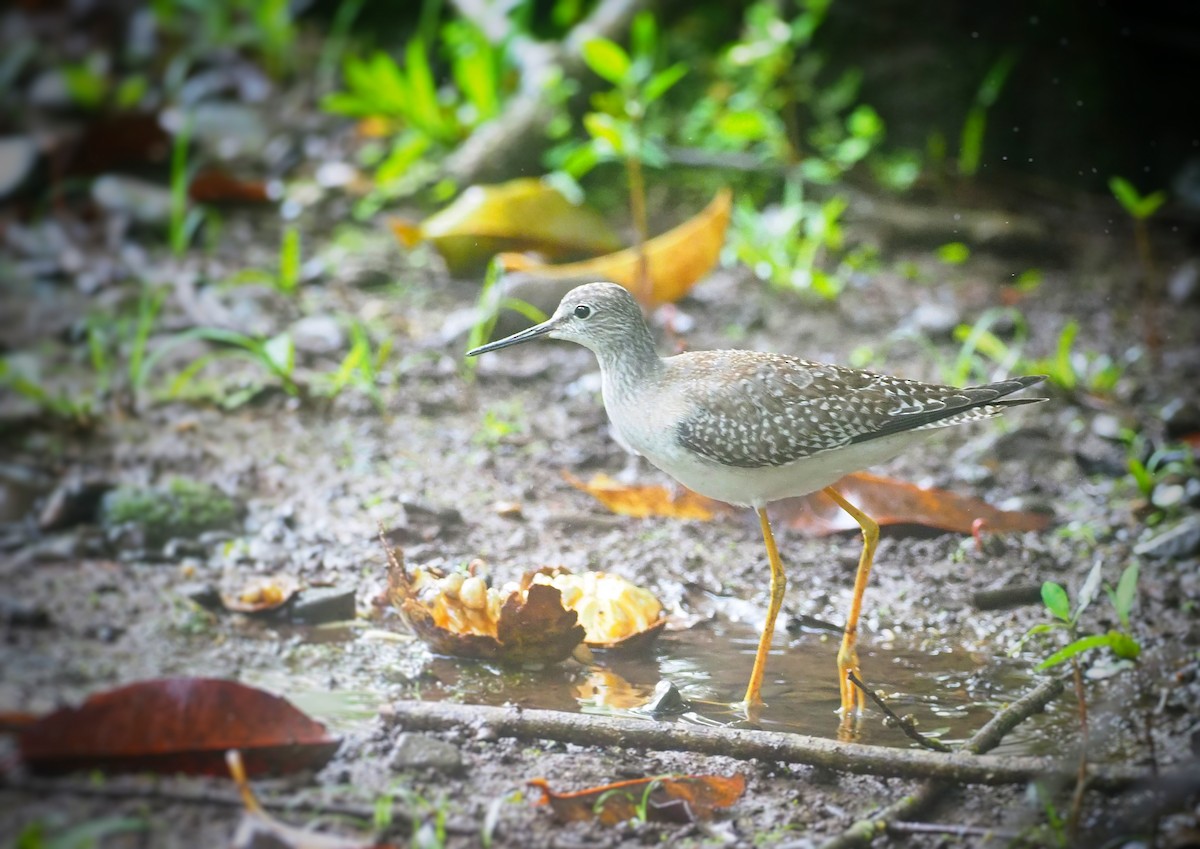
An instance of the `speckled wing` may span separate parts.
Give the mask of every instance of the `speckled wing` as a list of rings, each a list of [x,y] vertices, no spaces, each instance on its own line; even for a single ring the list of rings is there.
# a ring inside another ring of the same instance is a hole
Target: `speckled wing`
[[[725,465],[747,468],[782,465],[828,450],[918,428],[939,427],[995,415],[1003,407],[1042,399],[998,400],[1005,395],[1040,381],[1042,377],[1025,377],[977,387],[963,388],[927,384],[860,370],[811,362],[787,356],[736,351],[697,352],[678,359],[694,380],[689,381],[687,401],[691,411],[678,422],[676,435],[680,443],[695,453]]]

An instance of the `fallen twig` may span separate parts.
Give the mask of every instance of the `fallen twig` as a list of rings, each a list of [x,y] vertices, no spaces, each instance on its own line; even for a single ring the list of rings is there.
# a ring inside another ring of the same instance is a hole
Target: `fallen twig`
[[[1011,841],[1017,840],[1022,836],[1018,832],[987,827],[953,824],[930,823],[899,821],[890,821],[887,825],[886,829],[889,834],[930,834],[947,835],[957,837],[979,837]]]
[[[645,720],[504,707],[476,706],[437,702],[401,701],[381,709],[381,715],[410,730],[438,731],[456,727],[486,728],[493,734],[524,739],[549,739],[585,745],[616,746],[642,749],[686,751],[737,758],[808,764],[852,773],[911,778],[936,778],[966,784],[1012,784],[1050,775],[1069,779],[1072,773],[1049,758],[1014,756],[976,756],[963,752],[944,754],[841,742],[798,734],[658,723]],[[1093,777],[1096,787],[1118,790],[1144,777],[1143,771],[1124,766],[1098,767]]]
[[[948,753],[955,750],[938,740],[928,737],[917,730],[915,726],[908,720],[896,714],[879,694],[869,688],[851,671],[847,673],[849,680],[865,694],[907,737],[923,747],[940,752]]]
[[[844,831],[822,845],[821,849],[848,849],[868,846],[876,836],[885,831],[889,823],[915,818],[953,790],[953,784],[944,780],[928,780],[914,793],[901,799],[870,817],[857,821]],[[1032,690],[1003,709],[966,741],[961,748],[962,752],[975,753],[975,757],[982,760],[986,757],[984,753],[996,747],[1006,734],[1026,719],[1040,711],[1064,689],[1060,678],[1047,678]],[[1064,778],[1072,773],[1056,766],[1053,773]]]

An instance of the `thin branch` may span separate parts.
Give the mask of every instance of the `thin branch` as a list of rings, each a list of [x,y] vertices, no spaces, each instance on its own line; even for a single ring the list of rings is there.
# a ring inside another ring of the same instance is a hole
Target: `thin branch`
[[[823,844],[821,849],[851,849],[855,847],[866,847],[893,822],[916,818],[953,790],[953,784],[943,780],[928,780],[914,793],[901,799],[872,816],[856,822],[840,834]],[[1062,691],[1064,682],[1059,678],[1048,678],[1028,693],[1015,701],[998,713],[962,745],[962,752],[974,753],[981,760],[987,757],[983,754],[996,747],[1006,734],[1026,719],[1044,709],[1046,705]],[[1056,775],[1066,775],[1062,769],[1056,769]]]
[[[948,835],[956,837],[981,837],[987,839],[992,839],[1012,841],[1020,839],[1022,835],[1018,832],[978,826],[900,821],[888,821],[886,829],[889,834],[927,834]]]
[[[915,726],[907,719],[896,714],[879,694],[869,688],[856,676],[854,672],[850,670],[847,674],[850,681],[870,699],[885,715],[891,721],[904,732],[907,737],[923,747],[940,752],[948,753],[954,751],[951,747],[934,738],[928,737],[917,730]]]
[[[1042,711],[1054,699],[1063,692],[1064,686],[1063,680],[1058,677],[1049,677],[1040,682],[1035,688],[1013,702],[996,714],[963,745],[962,749],[973,754],[983,754],[998,746],[1004,737],[1019,724],[1033,715]]]
[[[799,734],[659,723],[634,718],[572,714],[556,711],[412,701],[400,701],[382,709],[380,714],[409,730],[439,731],[457,727],[488,728],[493,734],[524,739],[549,739],[585,745],[614,746],[642,749],[686,751],[745,759],[758,758],[769,761],[807,764],[852,773],[911,778],[938,778],[965,784],[1017,784],[1049,775],[1070,780],[1071,772],[1063,769],[1054,759],[1022,756],[974,756],[965,752],[945,754],[841,742]],[[1095,787],[1118,790],[1144,777],[1144,771],[1121,764],[1095,770]]]

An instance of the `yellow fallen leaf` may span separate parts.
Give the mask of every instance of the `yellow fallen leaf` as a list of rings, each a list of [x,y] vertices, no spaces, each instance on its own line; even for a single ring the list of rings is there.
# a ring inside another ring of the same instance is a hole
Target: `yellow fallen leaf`
[[[521,178],[500,184],[471,186],[461,193],[451,204],[419,223],[393,217],[388,223],[399,240],[409,248],[422,241],[430,242],[441,255],[452,273],[460,273],[484,265],[499,251],[533,250],[554,258],[592,254],[619,249],[620,241],[604,219],[593,209],[572,203],[556,188],[538,178]]]
[[[645,243],[650,290],[648,297],[639,292],[639,253],[633,247],[587,260],[565,264],[546,264],[524,254],[503,253],[497,258],[506,271],[522,271],[535,276],[559,278],[588,278],[615,282],[628,289],[649,308],[679,300],[717,265],[731,213],[732,193],[726,188],[719,191],[707,207],[694,217]]]
[[[719,515],[731,512],[731,507],[682,487],[675,492],[668,491],[666,487],[651,485],[624,485],[603,474],[595,475],[589,482],[585,482],[563,471],[563,476],[570,484],[594,497],[614,513],[641,518],[657,516],[708,521]]]

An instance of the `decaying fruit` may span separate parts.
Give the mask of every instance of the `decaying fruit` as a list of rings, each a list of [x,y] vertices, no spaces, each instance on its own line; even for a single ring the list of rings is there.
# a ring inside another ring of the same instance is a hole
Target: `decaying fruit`
[[[416,568],[410,573],[384,540],[389,559],[388,599],[418,636],[439,653],[525,664],[556,662],[567,658],[581,642],[595,648],[622,649],[644,646],[663,628],[662,607],[652,594],[615,575],[591,571],[578,576],[561,569],[544,569],[526,574],[520,583],[510,582],[499,588],[488,586],[476,563],[465,573]]]
[[[559,589],[565,607],[575,611],[586,632],[585,641],[590,648],[631,648],[656,637],[665,624],[662,605],[652,593],[615,574],[591,571],[579,575],[560,569],[534,573],[531,584],[546,584]]]

